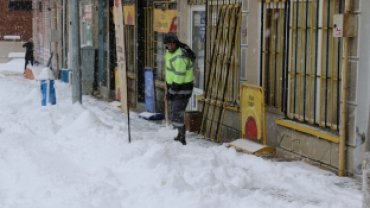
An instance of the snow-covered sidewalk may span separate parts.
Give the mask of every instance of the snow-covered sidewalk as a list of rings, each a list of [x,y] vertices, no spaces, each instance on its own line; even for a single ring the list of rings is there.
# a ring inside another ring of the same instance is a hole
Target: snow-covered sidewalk
[[[172,140],[176,132],[139,118],[137,114],[131,113],[131,129],[133,141],[128,144],[126,116],[118,109],[110,107],[107,102],[99,101],[90,96],[83,96],[83,105],[71,103],[71,89],[64,83],[56,80],[57,105],[41,107],[40,84],[34,80],[26,80],[20,75],[5,76],[0,73],[0,207],[33,208],[121,208],[125,207],[150,208],[178,207],[190,208],[218,207],[233,208],[247,207],[264,208],[278,207],[285,208],[316,208],[320,207],[351,208],[361,207],[362,197],[360,187],[353,178],[338,177],[334,174],[300,162],[274,162],[237,152],[232,148],[193,138],[188,140],[188,145],[184,146]]]

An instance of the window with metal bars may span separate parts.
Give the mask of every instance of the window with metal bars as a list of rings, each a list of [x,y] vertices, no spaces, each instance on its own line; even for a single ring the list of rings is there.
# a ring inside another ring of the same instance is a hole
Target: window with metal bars
[[[262,83],[266,90],[266,102],[268,106],[276,108],[286,113],[288,118],[294,120],[335,130],[338,130],[339,120],[340,91],[342,67],[342,40],[338,38],[332,38],[333,15],[343,11],[344,0],[292,0],[287,1],[262,2],[263,7],[262,48],[261,62],[263,77]]]
[[[286,59],[287,55],[288,34],[287,31],[288,21],[287,17],[289,16],[288,3],[280,1],[282,2],[266,3],[263,4],[263,13],[262,13],[264,22],[262,32],[263,41],[262,42],[262,61],[261,65],[263,69],[263,85],[266,90],[266,101],[267,105],[277,108],[279,110],[283,110],[284,104],[284,91],[287,89],[284,86],[284,78],[286,73],[287,63]]]
[[[153,31],[152,37],[153,59],[153,63],[152,65],[155,71],[155,79],[159,81],[164,81],[165,79],[165,61],[166,47],[164,43],[163,45],[163,40],[166,33],[162,32]],[[154,2],[153,5],[153,10],[158,9],[160,9],[164,11],[167,10],[177,10],[177,3],[167,2]],[[177,33],[177,17],[174,19],[172,19],[170,31],[173,32]],[[172,31],[172,26],[174,26],[176,31]],[[155,11],[153,11],[153,15],[155,15]]]

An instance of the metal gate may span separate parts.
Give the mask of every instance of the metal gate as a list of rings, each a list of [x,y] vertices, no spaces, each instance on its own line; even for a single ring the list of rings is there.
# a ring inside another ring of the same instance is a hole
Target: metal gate
[[[208,7],[207,28],[206,56],[205,87],[203,114],[202,123],[199,132],[200,136],[213,141],[217,142],[221,141],[222,127],[226,108],[231,108],[236,106],[236,102],[238,98],[239,77],[240,38],[241,10],[240,4],[219,4],[219,1],[209,1],[207,7]]]

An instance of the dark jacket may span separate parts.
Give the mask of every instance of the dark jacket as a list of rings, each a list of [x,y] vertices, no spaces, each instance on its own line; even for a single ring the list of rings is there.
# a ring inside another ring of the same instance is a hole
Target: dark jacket
[[[33,59],[33,44],[32,42],[28,42],[24,44],[23,43],[23,48],[27,48],[26,49],[25,59]]]

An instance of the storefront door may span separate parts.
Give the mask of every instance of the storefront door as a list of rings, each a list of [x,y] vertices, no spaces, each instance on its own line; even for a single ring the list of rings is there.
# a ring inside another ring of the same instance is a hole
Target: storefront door
[[[197,100],[196,95],[203,95],[204,85],[204,61],[205,43],[206,17],[205,6],[201,5],[197,6],[190,6],[190,17],[191,19],[189,40],[190,46],[197,56],[197,58],[194,64],[194,87],[193,94],[189,102],[188,108],[187,110],[193,111],[197,111]]]

